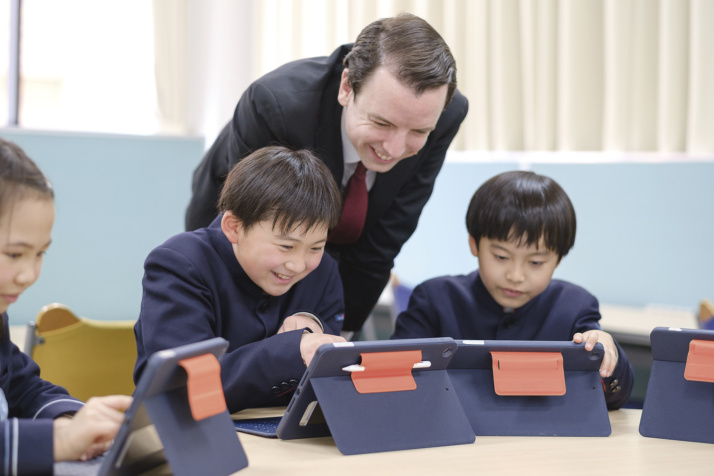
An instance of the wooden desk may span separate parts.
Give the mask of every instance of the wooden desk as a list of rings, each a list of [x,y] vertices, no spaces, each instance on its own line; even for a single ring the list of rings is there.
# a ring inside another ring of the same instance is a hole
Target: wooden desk
[[[642,437],[638,430],[641,410],[624,409],[610,412],[612,435],[603,438],[493,437],[477,436],[474,444],[361,455],[343,456],[330,437],[287,441],[264,438],[240,433],[239,437],[248,457],[249,467],[237,473],[238,476],[263,475],[367,475],[378,474],[438,475],[463,474],[512,476],[535,475],[641,475],[710,475],[714,466],[714,445]]]

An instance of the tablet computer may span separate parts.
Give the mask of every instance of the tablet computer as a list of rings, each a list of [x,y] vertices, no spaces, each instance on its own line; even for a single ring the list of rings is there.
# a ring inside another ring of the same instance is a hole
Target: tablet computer
[[[639,430],[643,436],[714,444],[714,330],[657,327],[649,334],[653,360],[647,390],[645,396]]]
[[[445,370],[458,347],[452,338],[434,338],[336,343],[323,345],[319,348],[299,384],[277,428],[277,436],[282,439],[306,438],[332,435],[339,450],[345,454],[354,454],[468,443],[474,442],[474,436]]]
[[[198,421],[192,416],[187,393],[187,372],[179,365],[183,360],[208,354],[220,359],[227,349],[228,342],[220,337],[158,352],[150,357],[134,393],[132,403],[110,449],[105,456],[99,471],[100,476],[112,476],[146,474],[229,474],[247,466],[247,459],[237,438],[227,410]]]
[[[586,351],[583,344],[559,341],[460,340],[454,357],[449,364],[448,373],[476,435],[502,436],[608,436],[611,430],[599,368],[604,355],[603,345],[598,343],[592,351]]]

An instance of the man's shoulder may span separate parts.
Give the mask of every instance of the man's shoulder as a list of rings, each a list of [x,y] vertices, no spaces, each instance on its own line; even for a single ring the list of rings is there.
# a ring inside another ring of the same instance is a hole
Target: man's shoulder
[[[342,69],[342,60],[347,53],[351,49],[351,45],[342,45],[329,56],[314,57],[295,60],[284,64],[262,76],[251,84],[250,89],[266,88],[277,93],[288,93],[320,91],[326,88],[336,74],[341,73]]]

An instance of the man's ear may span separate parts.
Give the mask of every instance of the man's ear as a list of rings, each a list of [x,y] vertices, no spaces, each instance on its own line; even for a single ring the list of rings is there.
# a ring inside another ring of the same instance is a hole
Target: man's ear
[[[469,245],[471,252],[473,256],[478,258],[478,245],[476,241],[473,236],[469,235]]]
[[[223,215],[221,222],[221,228],[224,234],[232,244],[237,244],[239,240],[243,230],[242,221],[230,211],[226,211]]]
[[[347,68],[345,68],[342,73],[340,85],[338,93],[338,101],[343,107],[347,105],[349,101],[350,96],[353,92],[353,90],[349,83],[348,78],[349,72]]]

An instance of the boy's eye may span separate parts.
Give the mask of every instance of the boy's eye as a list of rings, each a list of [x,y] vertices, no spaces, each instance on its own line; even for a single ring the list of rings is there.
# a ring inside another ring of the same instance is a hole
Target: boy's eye
[[[540,266],[544,263],[540,261],[531,261],[531,264],[534,266]]]
[[[294,248],[290,245],[279,245],[282,249],[287,250],[291,250]]]
[[[314,247],[313,246],[312,251],[317,252],[321,252],[323,251],[323,247]]]
[[[498,260],[506,260],[507,258],[507,257],[500,255],[494,254],[494,257]]]
[[[6,252],[5,255],[12,259],[19,259],[22,255],[21,253],[13,252]]]

